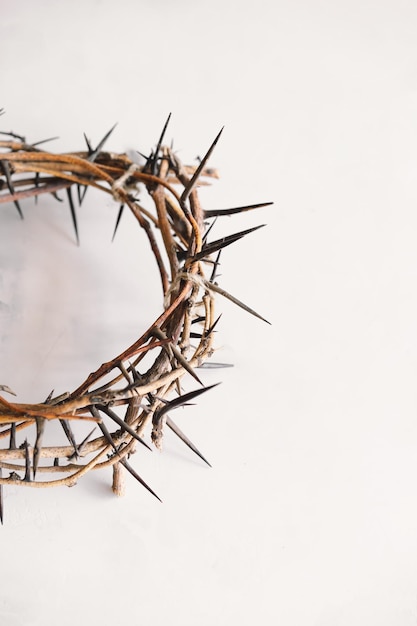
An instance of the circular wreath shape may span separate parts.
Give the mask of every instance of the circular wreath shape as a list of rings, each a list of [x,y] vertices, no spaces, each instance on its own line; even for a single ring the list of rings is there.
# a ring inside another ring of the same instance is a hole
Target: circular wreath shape
[[[219,319],[215,314],[215,299],[219,294],[264,321],[263,317],[218,285],[215,278],[222,249],[260,227],[259,225],[209,242],[210,225],[221,215],[230,215],[272,204],[269,202],[230,209],[204,210],[198,197],[198,187],[219,175],[207,163],[222,131],[217,136],[203,158],[194,167],[182,164],[176,153],[163,143],[169,116],[154,150],[140,165],[127,155],[105,151],[104,146],[114,127],[105,136],[95,149],[86,138],[86,151],[56,154],[42,150],[40,142],[31,144],[15,133],[1,133],[5,138],[0,141],[0,203],[13,203],[23,219],[21,204],[24,199],[62,191],[66,194],[77,241],[78,233],[75,192],[80,205],[89,186],[112,196],[118,208],[115,233],[124,210],[130,210],[139,228],[143,230],[158,268],[163,294],[163,310],[135,342],[91,372],[75,390],[34,404],[23,404],[10,399],[13,392],[7,385],[0,385],[0,519],[3,523],[3,485],[38,487],[72,486],[89,471],[111,466],[113,470],[113,490],[118,496],[124,492],[124,474],[126,470],[158,499],[157,495],[128,462],[138,445],[160,448],[164,429],[168,427],[195,453],[208,464],[207,460],[179,428],[170,416],[172,410],[189,402],[216,385],[204,386],[196,372],[213,354],[214,331]],[[44,437],[46,426],[53,421],[61,425],[68,445],[46,445]],[[89,434],[78,442],[71,426],[73,420],[93,422]],[[195,379],[196,389],[184,394],[179,383],[185,374]],[[153,210],[143,207],[138,198],[139,188],[151,197]],[[144,439],[148,426],[151,432],[149,445]]]

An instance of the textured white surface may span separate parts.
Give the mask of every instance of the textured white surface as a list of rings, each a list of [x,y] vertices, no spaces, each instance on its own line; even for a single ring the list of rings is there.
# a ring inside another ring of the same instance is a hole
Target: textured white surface
[[[146,152],[153,147],[168,113],[173,112],[168,134],[184,161],[203,154],[222,125],[226,128],[210,163],[219,168],[222,178],[202,194],[206,207],[222,208],[272,200],[275,206],[218,223],[216,232],[226,234],[264,222],[267,227],[229,248],[223,259],[221,284],[273,322],[270,327],[225,302],[217,340],[222,347],[217,359],[235,363],[234,369],[204,372],[205,383],[223,382],[176,418],[214,466],[208,470],[167,434],[163,454],[138,452],[134,465],[163,499],[162,505],[129,479],[126,497],[117,500],[109,490],[110,475],[93,475],[71,490],[6,490],[5,523],[0,533],[1,563],[0,624],[7,626],[131,623],[158,626],[253,626],[414,626],[417,622],[417,294],[417,116],[417,6],[405,0],[357,1],[190,2],[2,0],[0,23],[1,128],[24,134],[34,141],[59,134],[51,150],[79,150],[84,130],[94,144],[118,121],[110,146],[115,150],[135,149]],[[12,386],[21,398],[40,400],[53,388],[60,391],[72,386],[127,342],[159,310],[159,288],[145,277],[149,252],[138,245],[127,219],[112,247],[109,242],[116,210],[109,201],[91,193],[80,215],[81,248],[74,247],[68,210],[52,201],[23,204],[26,219],[21,223],[13,206],[1,205],[0,250],[0,383]],[[124,255],[129,255],[130,276],[121,277]],[[103,224],[96,232],[92,217],[101,210]]]

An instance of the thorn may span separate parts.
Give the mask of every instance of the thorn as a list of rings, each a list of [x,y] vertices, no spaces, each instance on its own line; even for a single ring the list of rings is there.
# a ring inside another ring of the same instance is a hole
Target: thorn
[[[214,330],[217,325],[219,321],[222,316],[222,314],[220,314],[216,320],[214,322],[211,327],[207,330],[206,337],[210,336],[211,333],[215,331]]]
[[[104,413],[119,425],[122,429],[128,433],[136,440],[143,445],[149,450],[152,451],[152,448],[138,435],[134,429],[121,418],[113,411],[109,407],[102,405],[96,407]]]
[[[254,310],[239,300],[223,289],[219,287],[216,283],[209,283],[207,280],[207,285],[209,289],[218,293],[249,313],[265,322],[270,325],[271,323],[266,319],[259,314]]]
[[[78,227],[76,214],[75,207],[73,201],[71,187],[68,187],[66,191],[67,191],[68,201],[69,203],[72,220],[75,232],[76,240],[78,246],[79,244],[79,240]]]
[[[115,226],[113,234],[112,239],[111,241],[113,242],[119,225],[123,212],[124,208],[124,204],[121,204],[119,210],[117,217]]]
[[[152,153],[148,156],[141,152],[137,150],[136,149],[136,153],[140,155],[145,161],[144,169],[145,168],[146,168],[151,159],[153,155]]]
[[[58,404],[67,399],[70,394],[68,393],[70,392],[65,392],[55,397],[49,399],[49,404],[53,403],[54,404]],[[53,389],[52,394],[54,391]]]
[[[224,127],[222,128],[211,145],[209,149],[201,161],[199,165],[191,179],[186,187],[182,193],[180,200],[181,200],[181,204],[185,202],[192,190],[196,184],[201,173],[204,168],[220,137],[223,131]]]
[[[10,395],[16,396],[16,393],[12,392],[14,391],[10,389],[11,388],[5,385],[0,385],[0,391],[5,391],[7,393],[12,394]]]
[[[59,421],[61,425],[68,440],[73,447],[74,449],[74,454],[71,456],[77,458],[79,457],[79,449],[76,443],[75,437],[74,435],[71,427],[67,420],[63,419],[60,419]]]
[[[265,202],[267,203],[262,203],[234,208],[229,209],[217,210],[208,210],[204,211],[205,218],[209,218],[234,214],[248,211],[272,205],[275,203],[271,202]]]
[[[71,460],[75,458],[77,460],[82,453],[85,446],[88,442],[94,432],[95,432],[96,428],[94,427],[82,441],[79,445],[76,445],[74,440],[73,447],[74,445],[74,453],[67,459]]]
[[[92,149],[84,133],[84,136],[86,140],[87,144],[90,153],[88,157],[88,160],[92,162],[96,159],[106,142],[118,124],[116,122],[105,135],[99,143],[95,149]]]
[[[153,161],[151,165],[152,174],[155,174],[156,166],[158,158],[158,156],[162,143],[165,134],[171,117],[171,113],[169,113],[169,114],[163,128],[158,142],[154,153],[154,157]]]
[[[166,422],[168,427],[202,460],[210,467],[212,467],[208,461],[190,440],[172,420],[172,419],[168,417]]]
[[[217,218],[215,218],[210,225],[206,230],[204,234],[203,240],[203,244],[206,244],[207,239],[210,232],[216,223],[217,222]]]
[[[219,265],[220,258],[222,250],[219,250],[213,266],[212,272],[210,278],[210,282],[214,282],[215,279],[217,274],[217,270]]]
[[[215,387],[221,383],[215,383],[215,384],[192,391],[182,395],[168,402],[162,407],[156,410],[153,417],[153,425],[160,421],[164,414],[183,405],[188,403],[188,401]]]
[[[203,385],[202,381],[201,381],[196,373],[193,368],[175,345],[169,344],[175,358],[184,369],[200,384]]]
[[[56,137],[46,138],[48,139],[41,140],[32,144],[31,145],[32,149],[33,148],[40,145],[45,143],[48,142],[56,140],[60,137],[57,136]]]
[[[106,134],[103,138],[99,143],[95,149],[93,149],[85,133],[83,133],[85,141],[87,146],[88,154],[87,160],[91,162],[95,161],[105,143],[117,125],[117,122]],[[83,202],[88,189],[88,185],[82,186],[77,184],[78,197],[80,207]]]
[[[77,184],[76,189],[77,187],[77,195],[79,206],[81,206],[85,197],[87,190],[88,186],[86,185]]]
[[[214,362],[205,362],[199,366],[198,365],[199,369],[212,369],[229,368],[234,367],[233,364]]]
[[[9,448],[10,450],[14,450],[17,448],[16,443],[16,424],[14,423],[12,423],[10,427],[10,435]]]
[[[80,445],[78,447],[78,452],[81,454],[85,446],[95,431],[97,429],[94,427],[82,441]]]
[[[49,394],[46,399],[44,403],[47,404],[49,404],[52,399],[54,391],[54,388]]]
[[[208,330],[207,328],[207,331],[203,333],[195,333],[191,332],[189,337],[196,338],[201,338],[203,337],[207,338],[211,335],[219,321],[222,315],[221,313]],[[203,320],[200,321],[204,321],[204,318]],[[201,367],[203,366],[198,366]]]
[[[64,202],[62,201],[64,200],[59,197],[57,192],[51,192],[51,194],[55,200],[56,200],[61,203],[62,202]]]
[[[223,237],[210,243],[204,245],[201,251],[192,257],[188,262],[194,262],[203,259],[213,253],[226,247],[239,240],[245,236],[265,226],[265,224],[262,224],[233,234],[228,236]]]
[[[197,317],[193,319],[191,323],[194,324],[201,323],[199,322],[204,322],[206,318],[203,316],[197,316]]]
[[[7,185],[10,192],[13,195],[15,192],[13,184],[9,166],[7,161],[0,161],[0,166],[5,176]],[[20,206],[19,202],[17,200],[13,200],[14,204],[22,220],[23,219],[24,219],[23,213]]]
[[[116,446],[110,433],[104,423],[100,421],[99,426],[102,431],[105,438],[115,451],[116,455],[120,458],[120,462],[146,489],[160,501],[162,502],[158,496],[137,473],[128,463],[125,459],[120,457],[120,453]],[[94,417],[99,417],[99,413],[94,405],[90,410]]]
[[[25,439],[25,441],[23,445],[23,447],[25,451],[25,475],[23,480],[27,482],[31,482],[30,469],[30,462],[29,447],[27,439]]]
[[[95,406],[91,406],[90,409],[91,414],[98,419],[100,419],[98,425],[108,443],[114,450],[117,455],[120,456],[119,451],[109,431],[104,423],[100,417],[99,412]]]
[[[138,474],[130,465],[125,459],[121,459],[120,462],[139,483],[143,486],[158,500],[162,503],[162,501],[159,497],[150,487]]]
[[[85,132],[83,133],[85,141],[87,146],[87,150],[89,154],[89,156],[93,153],[93,149]]]
[[[168,346],[177,361],[199,384],[203,385],[203,384],[195,372],[193,368],[185,358],[180,351],[172,342],[172,340],[169,340],[163,331],[160,328],[156,327],[153,330],[155,337],[158,337],[160,339],[169,341]]]
[[[34,184],[36,189],[39,188],[40,174],[41,173],[37,172],[35,174]],[[37,205],[38,201],[38,195],[35,195],[35,205]]]

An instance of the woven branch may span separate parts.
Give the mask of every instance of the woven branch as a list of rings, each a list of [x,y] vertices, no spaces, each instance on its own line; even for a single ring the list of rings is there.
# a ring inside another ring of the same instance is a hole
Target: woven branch
[[[212,242],[207,242],[210,220],[224,214],[228,215],[271,204],[267,203],[225,210],[205,212],[200,203],[198,187],[217,177],[218,173],[206,164],[219,138],[219,134],[197,167],[183,165],[173,150],[162,143],[167,123],[153,152],[140,166],[127,156],[104,151],[103,147],[111,130],[94,150],[87,140],[87,150],[83,152],[56,154],[40,150],[39,144],[28,144],[24,138],[11,133],[2,133],[5,138],[0,141],[0,203],[13,203],[23,219],[21,200],[31,197],[66,190],[76,237],[78,242],[77,216],[72,190],[77,189],[80,204],[88,187],[94,187],[112,196],[119,206],[116,230],[124,210],[129,209],[147,238],[158,267],[163,294],[164,307],[159,316],[134,343],[89,374],[73,392],[35,404],[22,404],[0,396],[0,452],[0,519],[3,515],[2,485],[39,487],[72,486],[90,470],[113,466],[113,492],[123,493],[123,467],[154,495],[158,497],[129,464],[128,459],[140,443],[149,447],[144,438],[149,426],[153,445],[160,449],[164,429],[166,425],[206,462],[205,458],[170,418],[169,413],[178,406],[185,404],[210,388],[204,386],[196,372],[213,353],[214,329],[218,321],[215,316],[215,297],[220,294],[261,319],[260,315],[215,283],[219,256],[222,249],[255,229],[234,234]],[[59,420],[68,441],[66,446],[43,445],[44,428],[50,420]],[[92,421],[92,431],[84,441],[77,443],[71,427],[72,420]],[[180,381],[185,374],[193,377],[198,385],[195,391],[183,394]],[[146,210],[136,198],[138,189],[145,190],[153,202],[154,211]],[[36,430],[31,444],[26,438],[19,446],[16,439],[30,426]],[[152,365],[145,370],[141,364],[150,354]],[[104,418],[118,428],[110,433]],[[0,391],[12,393],[4,384]]]

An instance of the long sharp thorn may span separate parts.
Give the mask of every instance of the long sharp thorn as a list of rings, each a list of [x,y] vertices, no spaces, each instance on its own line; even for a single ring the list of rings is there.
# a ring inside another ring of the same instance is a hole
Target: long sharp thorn
[[[221,318],[222,314],[220,314],[216,320],[214,322],[211,327],[207,330],[206,337],[209,337],[212,333],[217,325],[219,321]]]
[[[159,139],[154,153],[155,157],[153,162],[152,165],[152,174],[155,174],[155,171],[159,152],[169,123],[171,117],[171,113],[169,113],[169,114],[163,128]]]
[[[146,162],[145,167],[147,163],[148,163],[152,156],[152,154],[148,156],[143,153],[139,151],[136,151],[136,153],[140,155]]]
[[[15,394],[11,388],[5,385],[0,385],[0,391],[4,391],[14,396],[16,396],[16,392]]]
[[[6,182],[9,190],[12,195],[15,193],[9,166],[7,161],[0,161],[0,165],[6,178]],[[13,200],[14,204],[22,220],[24,217],[19,203],[17,200]]]
[[[93,149],[85,132],[83,133],[89,155],[89,156],[93,153]]]
[[[33,479],[35,479],[40,457],[41,452],[42,448],[42,442],[44,431],[45,423],[45,419],[37,417],[36,422],[36,438],[33,455]]]
[[[78,452],[81,453],[86,445],[93,434],[95,432],[96,428],[93,428],[82,441],[80,445],[78,447]]]
[[[71,187],[68,187],[66,191],[67,191],[68,201],[69,203],[72,220],[75,232],[76,239],[77,245],[79,245],[79,241],[78,226],[75,208],[74,202],[73,201]]]
[[[191,441],[181,430],[172,420],[172,419],[168,417],[166,423],[169,428],[202,460],[210,467],[212,467],[208,461]]]
[[[163,407],[158,408],[155,412],[152,419],[152,440],[157,447],[161,448],[161,443],[163,431],[163,422],[164,424],[163,416],[169,411],[183,405],[188,404],[188,400],[190,400],[204,392],[214,387],[219,383],[181,395],[171,401],[166,403]]]
[[[175,357],[175,358],[184,369],[200,384],[203,385],[202,381],[201,381],[196,373],[193,368],[178,349],[173,345],[170,345],[171,348]]]
[[[16,424],[14,423],[12,423],[10,427],[10,434],[9,449],[11,450],[15,450],[16,448]]]
[[[117,124],[114,124],[112,128],[110,129],[99,143],[95,149],[93,149],[85,133],[84,132],[84,137],[86,142],[88,151],[88,155],[87,160],[91,162],[95,161],[105,143],[113,131]],[[77,187],[78,191],[79,203],[81,205],[85,198],[88,189],[88,185],[85,185],[82,189],[79,184]]]
[[[54,390],[54,388],[48,395],[44,403],[47,404],[51,402],[53,396]]]
[[[245,236],[265,226],[266,225],[262,224],[255,227],[226,236],[207,244],[203,246],[202,251],[192,257],[192,262],[203,259],[207,256],[217,251],[222,249],[231,244],[239,240]]]
[[[114,230],[112,238],[112,241],[114,241],[115,236],[124,210],[124,204],[121,204],[119,209],[118,213]]]
[[[159,497],[150,487],[138,474],[130,465],[124,458],[120,462],[138,482],[148,490],[155,498],[161,502],[163,501],[159,498]]]
[[[117,455],[120,456],[119,451],[109,431],[103,421],[99,421],[98,425],[104,436],[109,445],[112,447]],[[95,418],[100,419],[100,417],[99,412],[95,406],[90,407],[90,411]]]
[[[88,160],[92,162],[95,161],[95,160],[102,149],[107,140],[110,136],[118,124],[116,122],[111,128],[105,135],[94,150],[91,150],[91,151],[88,157]],[[89,152],[91,148],[92,147],[90,147]]]
[[[119,462],[133,475],[136,480],[161,502],[161,499],[157,495],[137,473],[129,464],[124,458],[121,458]],[[102,431],[105,438],[108,442],[113,448],[118,456],[120,456],[119,452],[114,442],[112,437],[104,423],[100,421],[99,426]],[[98,416],[98,412],[96,408],[92,406],[91,411],[94,416]]]
[[[178,362],[199,384],[203,385],[203,384],[195,372],[193,368],[178,349],[170,342],[168,346],[175,358]],[[167,339],[166,335],[160,329],[156,327],[154,331],[155,336],[161,339]]]
[[[191,400],[203,393],[215,387],[221,383],[215,383],[215,384],[192,391],[182,395],[168,402],[162,407],[157,410],[154,415],[153,420],[154,423],[160,419],[166,413],[187,403]]]
[[[88,153],[87,161],[94,162],[105,143],[117,125],[117,122],[106,134],[103,138],[99,143],[95,149],[93,149],[85,133],[84,132],[84,137],[87,145]],[[80,206],[85,198],[85,196],[88,188],[87,184],[82,190],[78,184],[78,190],[79,202]]]
[[[76,187],[77,189],[77,194],[79,206],[81,206],[84,199],[87,188],[87,186],[83,186],[79,184],[78,183]]]
[[[203,237],[203,245],[205,245],[207,241],[208,237],[209,234],[212,229],[216,223],[217,219],[218,218],[215,218],[210,225],[206,230]]]
[[[209,329],[203,333],[196,333],[192,332],[190,333],[190,337],[197,338],[201,338],[203,337],[208,338],[214,331],[214,330],[220,319],[222,314],[220,314]],[[197,366],[198,367],[196,368],[201,367],[203,366]]]
[[[25,439],[24,446],[23,445],[25,452],[25,475],[23,480],[27,482],[31,482],[30,464],[30,460],[29,447],[27,439]]]
[[[152,448],[138,435],[134,429],[121,418],[113,411],[109,407],[103,406],[98,406],[99,410],[103,412],[107,415],[121,427],[125,431],[130,434],[133,438],[143,445],[148,449],[152,451]]]
[[[84,449],[84,448],[93,434],[97,428],[93,428],[82,441],[77,447],[75,451],[69,458],[70,461],[74,458],[78,458],[82,453]]]
[[[233,367],[233,364],[226,363],[210,362],[205,362],[199,366],[199,369],[212,369],[229,368]]]
[[[204,316],[199,316],[195,318],[194,318],[191,323],[194,324],[195,324],[206,321]]]
[[[181,261],[185,260],[187,257],[188,252],[179,246],[178,245],[177,256],[178,260]],[[215,221],[213,221],[205,232],[203,238],[203,249],[205,250],[206,241],[209,233],[213,227],[215,223]]]
[[[218,293],[249,313],[263,321],[268,324],[272,324],[268,320],[263,317],[254,310],[220,287],[215,283],[210,283],[207,281],[208,288]]]
[[[73,447],[74,449],[74,454],[71,456],[75,456],[75,458],[78,458],[79,454],[79,449],[76,443],[76,441],[71,427],[67,420],[63,419],[59,419],[60,423],[68,440]]]
[[[215,210],[208,210],[204,211],[205,218],[209,218],[230,215],[248,211],[268,206],[269,206],[275,203],[271,202],[267,202],[265,203],[261,203],[239,207],[227,209]]]
[[[218,134],[207,152],[201,161],[193,176],[184,190],[181,196],[181,202],[184,203],[193,189],[197,182],[199,177],[216,145],[223,131],[224,127],[223,127]]]
[[[216,277],[219,263],[222,250],[219,250],[213,266],[213,269],[210,278],[210,282],[214,282],[214,281]]]
[[[30,145],[33,147],[33,148],[42,144],[52,141],[56,140],[60,137],[57,136],[56,137],[46,138],[48,139],[41,140]]]
[[[39,172],[36,172],[35,175],[34,183],[36,190],[39,186],[40,175]],[[38,200],[38,195],[35,195],[35,203],[37,206]]]

